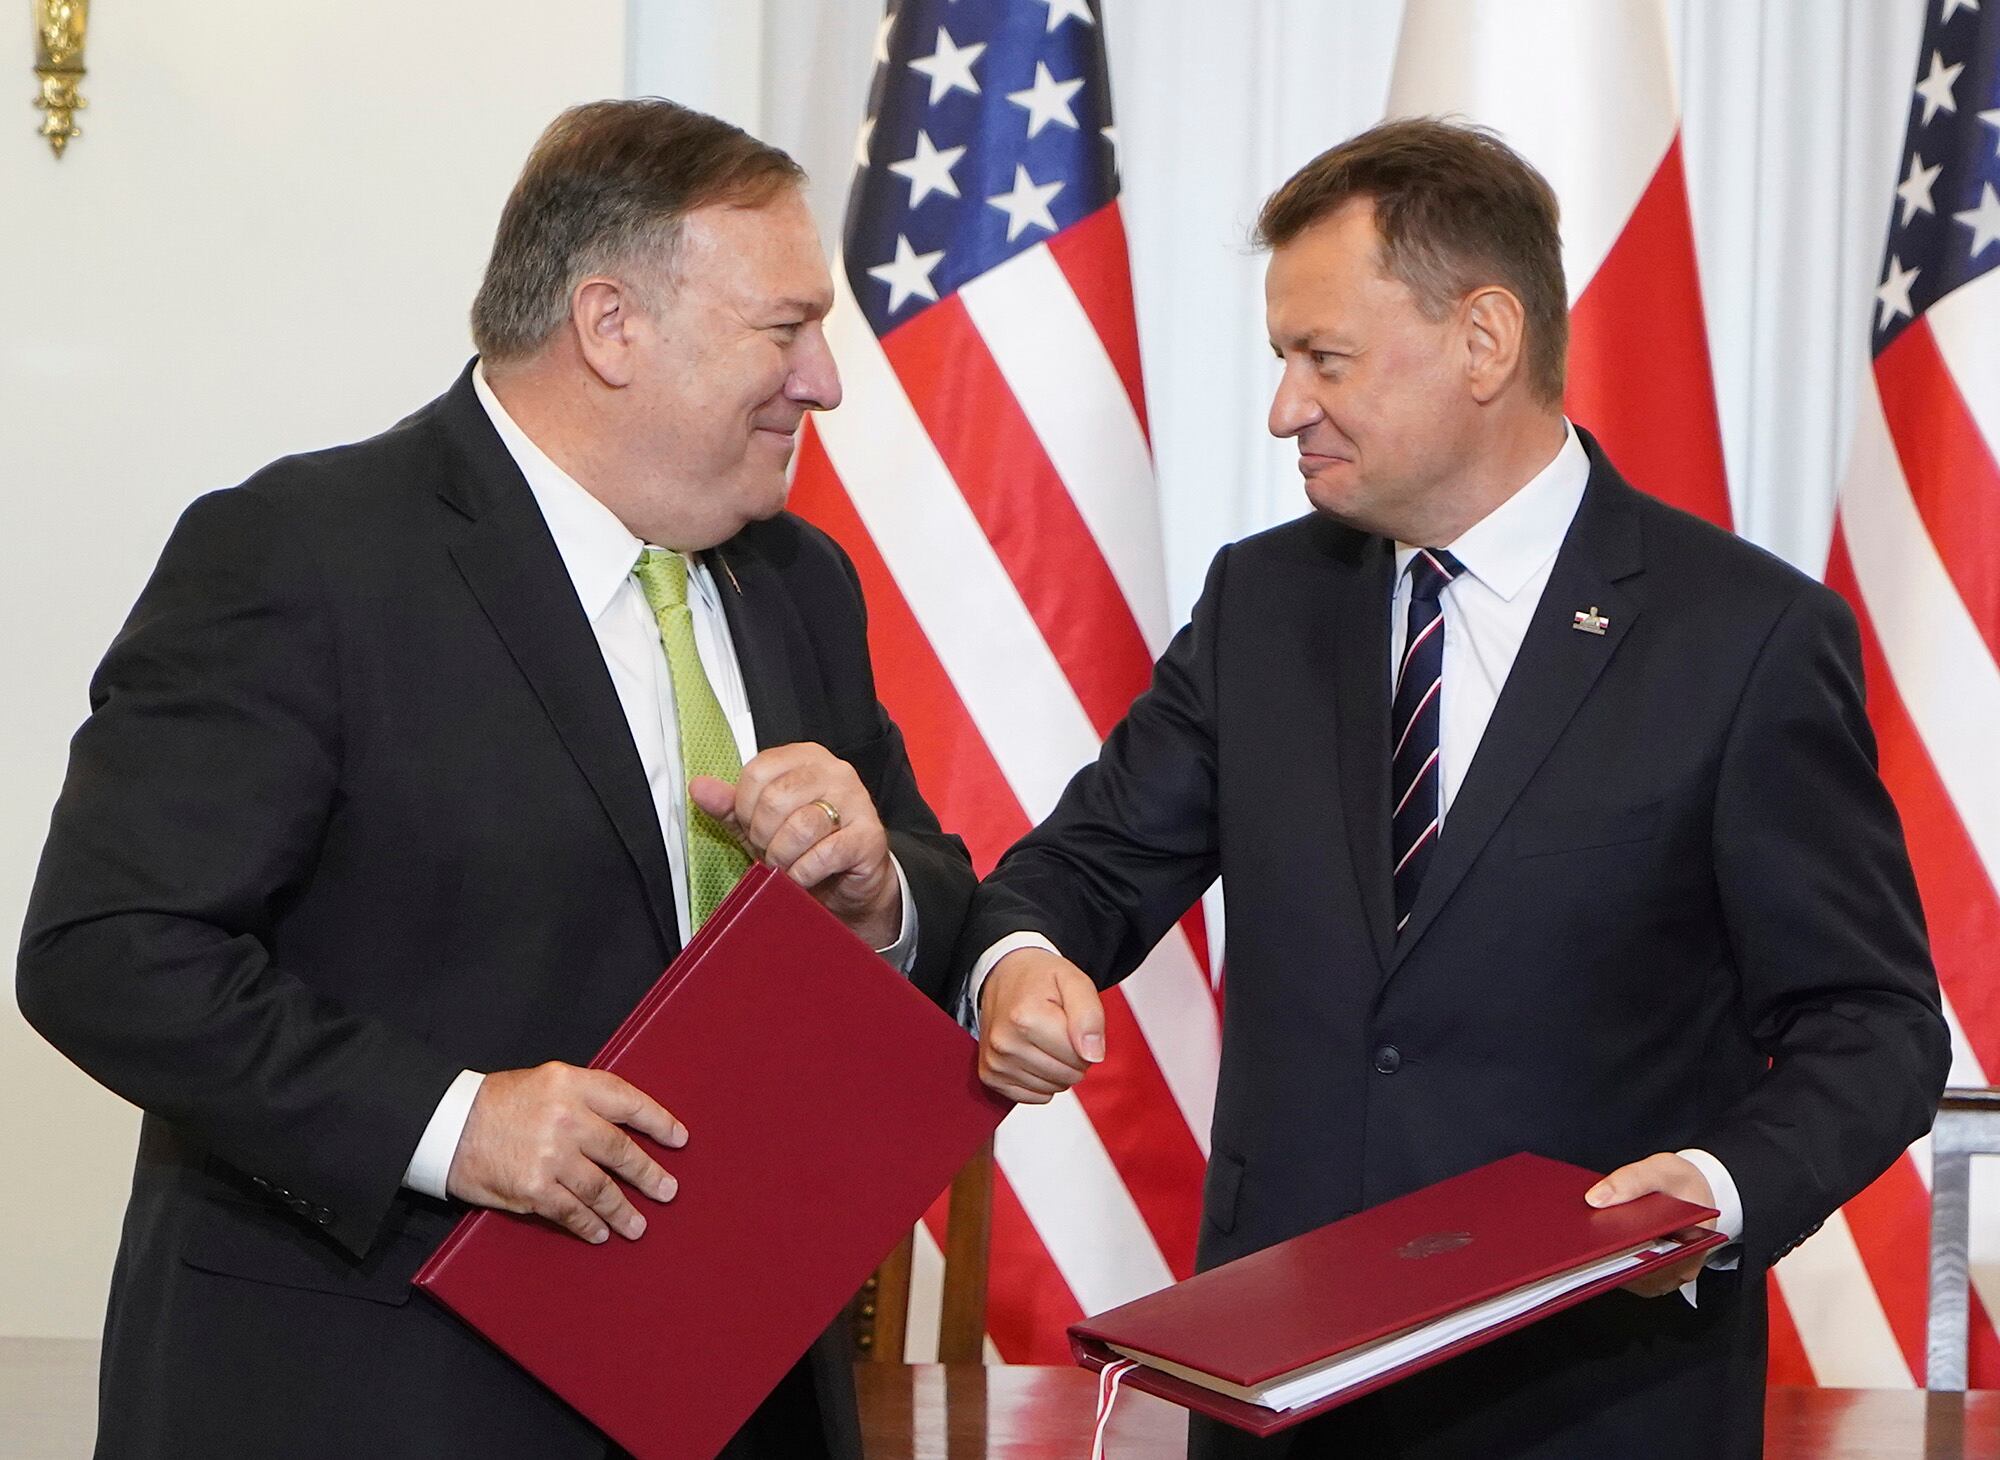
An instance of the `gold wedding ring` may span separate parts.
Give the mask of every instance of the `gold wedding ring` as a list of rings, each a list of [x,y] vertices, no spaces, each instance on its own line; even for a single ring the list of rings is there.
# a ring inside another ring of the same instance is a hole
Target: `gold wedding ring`
[[[824,799],[816,799],[811,803],[824,811],[831,821],[834,830],[838,830],[842,823],[842,818],[838,809],[828,801]]]

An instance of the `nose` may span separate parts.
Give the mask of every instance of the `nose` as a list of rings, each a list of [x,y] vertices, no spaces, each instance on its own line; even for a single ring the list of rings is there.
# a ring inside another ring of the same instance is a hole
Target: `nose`
[[[1322,419],[1324,412],[1300,378],[1300,371],[1288,360],[1278,383],[1268,415],[1267,428],[1274,437],[1285,438],[1295,437]]]
[[[786,398],[811,410],[831,410],[840,404],[842,393],[837,367],[822,327],[816,323],[799,335],[792,371],[786,383]]]

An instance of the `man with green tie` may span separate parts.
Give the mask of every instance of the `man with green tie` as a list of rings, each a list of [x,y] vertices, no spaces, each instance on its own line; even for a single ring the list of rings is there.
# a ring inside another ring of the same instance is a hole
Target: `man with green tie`
[[[472,320],[479,356],[444,396],[371,441],[283,460],[190,508],[94,682],[24,931],[18,989],[27,1017],[80,1066],[147,1112],[105,1333],[99,1451],[125,1455],[607,1455],[606,1439],[439,1309],[410,1301],[408,1278],[467,1204],[538,1214],[589,1241],[644,1240],[647,1208],[674,1196],[675,1178],[626,1134],[636,1129],[671,1149],[703,1138],[634,1086],[582,1066],[757,856],[788,874],[936,998],[973,883],[967,856],[923,805],[899,734],[875,697],[857,577],[831,540],[785,512],[787,465],[804,412],[836,406],[840,384],[820,327],[832,289],[793,161],[729,125],[662,101],[576,107],[544,134],[506,206]],[[778,1387],[726,1454],[859,1456],[848,1350],[829,1333]],[[812,1198],[772,1172],[772,1201]],[[758,1060],[759,1030],[742,1029],[740,1057]]]

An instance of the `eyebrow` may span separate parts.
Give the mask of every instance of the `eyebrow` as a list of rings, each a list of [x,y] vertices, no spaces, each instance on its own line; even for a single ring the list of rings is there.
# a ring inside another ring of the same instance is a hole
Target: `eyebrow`
[[[833,302],[830,295],[823,295],[813,298],[787,298],[775,301],[772,307],[776,311],[788,313],[798,313],[810,318],[816,318],[827,314],[830,310]]]

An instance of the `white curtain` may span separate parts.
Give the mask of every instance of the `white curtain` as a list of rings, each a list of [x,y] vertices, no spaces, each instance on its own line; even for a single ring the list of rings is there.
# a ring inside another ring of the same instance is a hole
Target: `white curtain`
[[[1886,229],[1926,0],[1668,0],[1684,114],[1684,148],[1733,507],[1741,532],[1816,575],[1823,567]],[[1172,612],[1184,618],[1217,546],[1305,510],[1288,445],[1266,437],[1263,421],[1275,373],[1262,326],[1262,262],[1246,242],[1260,200],[1308,157],[1380,119],[1402,22],[1403,0],[1104,0],[1140,331],[1162,503]],[[815,176],[814,202],[829,242],[837,238],[882,4],[870,0],[632,0],[631,90],[674,97],[725,115],[794,153]],[[1525,12],[1535,0],[1489,0]]]

